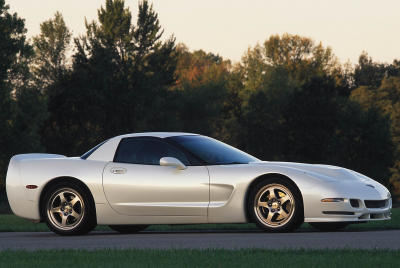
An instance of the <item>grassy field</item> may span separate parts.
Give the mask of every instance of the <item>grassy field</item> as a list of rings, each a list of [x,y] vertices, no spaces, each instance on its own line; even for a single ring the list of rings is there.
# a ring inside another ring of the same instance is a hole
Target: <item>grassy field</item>
[[[202,224],[200,225],[152,225],[146,230],[159,231],[173,231],[196,230],[249,230],[257,228],[254,224]],[[15,231],[49,231],[46,225],[43,223],[36,224],[10,214],[0,215],[0,232]],[[351,225],[346,229],[351,230],[377,230],[396,229],[400,229],[400,208],[394,208],[392,211],[392,219],[389,221],[378,221],[361,224],[355,224]],[[106,226],[98,226],[95,230],[111,230]],[[301,229],[310,230],[309,224],[304,224]]]
[[[400,267],[400,251],[380,250],[259,250],[232,250],[208,249],[206,250],[111,250],[79,251],[67,250],[57,251],[53,250],[32,252],[20,251],[6,251],[0,252],[0,267],[49,267],[257,267],[265,265],[269,267],[364,267]]]

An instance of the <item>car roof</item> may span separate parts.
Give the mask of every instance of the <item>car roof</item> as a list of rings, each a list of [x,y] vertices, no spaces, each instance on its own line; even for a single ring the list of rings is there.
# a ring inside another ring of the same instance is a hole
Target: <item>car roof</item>
[[[144,132],[140,133],[136,133],[126,134],[118,136],[118,138],[137,137],[143,136],[152,137],[165,138],[174,136],[193,135],[197,135],[199,134],[180,132]]]

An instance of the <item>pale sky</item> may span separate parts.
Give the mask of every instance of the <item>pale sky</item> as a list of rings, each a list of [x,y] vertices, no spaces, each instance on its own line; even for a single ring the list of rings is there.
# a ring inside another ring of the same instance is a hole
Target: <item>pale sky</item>
[[[400,58],[400,0],[394,0],[290,0],[177,0],[153,0],[154,8],[159,15],[160,21],[167,35],[174,34],[179,42],[183,42],[192,50],[201,49],[218,54],[234,61],[239,61],[249,46],[254,46],[257,42],[262,43],[272,34],[281,34],[286,32],[310,37],[326,46],[330,46],[343,64],[349,59],[354,64],[363,50],[367,51],[374,60],[384,62],[391,62],[396,58]],[[85,16],[88,20],[97,19],[97,10],[106,0],[6,0],[12,11],[17,12],[20,17],[25,18],[29,37],[38,34],[40,22],[52,17],[56,11],[61,11],[68,26],[76,36],[85,32],[84,21]],[[136,20],[138,0],[125,0]]]

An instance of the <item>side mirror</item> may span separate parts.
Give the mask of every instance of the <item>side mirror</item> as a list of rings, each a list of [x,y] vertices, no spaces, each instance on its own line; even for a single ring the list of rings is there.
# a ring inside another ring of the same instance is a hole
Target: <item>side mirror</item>
[[[162,157],[160,160],[160,165],[163,166],[171,166],[175,167],[180,170],[183,170],[187,168],[181,161],[173,157]]]

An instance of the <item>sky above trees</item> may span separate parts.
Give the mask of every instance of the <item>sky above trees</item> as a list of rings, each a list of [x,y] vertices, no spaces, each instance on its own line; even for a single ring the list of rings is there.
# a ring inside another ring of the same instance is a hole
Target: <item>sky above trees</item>
[[[349,61],[356,63],[360,54],[364,50],[377,61],[390,62],[400,53],[400,37],[397,33],[400,28],[400,21],[397,14],[400,9],[400,1],[394,0],[355,0],[349,1],[343,0],[329,1],[313,0],[293,1],[247,0],[204,0],[200,1],[190,0],[169,0],[167,1],[152,1],[165,30],[166,36],[175,35],[178,42],[183,42],[191,49],[201,49],[215,53],[235,61],[239,61],[249,45],[253,46],[257,42],[261,43],[272,34],[282,34],[286,32],[310,37],[332,47],[341,62]],[[97,17],[97,8],[104,4],[105,0],[92,0],[88,1],[72,0],[68,1],[38,0],[32,1],[8,0],[11,9],[25,19],[29,37],[36,35],[40,32],[39,26],[41,22],[52,17],[57,10],[63,14],[66,23],[75,36],[85,33],[84,16],[90,21]],[[132,11],[136,9],[139,0],[130,0],[125,3]]]

